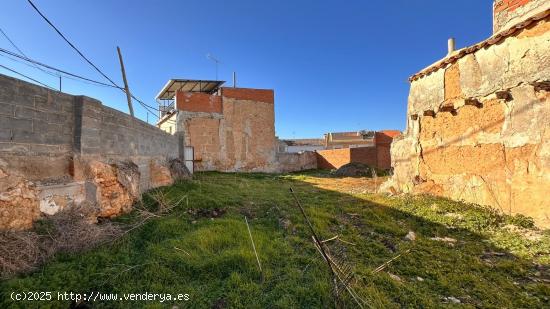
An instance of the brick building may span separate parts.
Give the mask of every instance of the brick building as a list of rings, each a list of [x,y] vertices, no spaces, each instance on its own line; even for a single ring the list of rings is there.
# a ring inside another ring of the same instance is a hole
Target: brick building
[[[277,145],[274,124],[274,90],[242,88],[222,87],[224,81],[187,80],[171,79],[163,88],[156,97],[160,103],[161,118],[157,124],[158,127],[170,133],[182,136],[187,150],[193,154],[194,169],[201,171],[206,170],[229,171],[274,171],[276,164],[276,149]],[[189,160],[189,154],[186,154],[186,160]]]

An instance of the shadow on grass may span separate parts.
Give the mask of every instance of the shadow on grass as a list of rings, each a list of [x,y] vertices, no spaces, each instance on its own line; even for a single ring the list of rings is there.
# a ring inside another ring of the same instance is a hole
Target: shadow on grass
[[[431,197],[388,198],[380,195],[362,194],[353,195],[319,188],[309,183],[309,178],[322,176],[309,173],[281,175],[212,173],[199,173],[193,181],[182,182],[160,190],[172,200],[182,201],[170,213],[161,217],[154,217],[112,244],[79,254],[59,254],[38,271],[0,283],[0,307],[68,307],[71,301],[57,301],[57,292],[90,293],[94,292],[115,293],[122,299],[124,293],[149,293],[189,294],[189,301],[159,300],[106,300],[86,301],[93,308],[150,306],[161,307],[176,305],[187,308],[213,307],[218,308],[322,308],[332,306],[330,279],[326,266],[313,245],[307,228],[287,189],[293,187],[321,238],[326,239],[337,235],[348,243],[334,241],[328,245],[340,252],[339,259],[352,266],[355,277],[354,287],[372,307],[438,307],[445,305],[480,307],[548,307],[550,291],[546,269],[550,245],[549,236],[518,225],[529,226],[529,221],[499,215],[483,208]],[[15,302],[10,299],[11,292],[25,292],[30,291],[53,291],[53,301]],[[248,218],[264,273],[262,282],[243,217]],[[374,274],[373,270],[385,261],[411,248],[382,271]],[[116,220],[121,222],[132,223],[140,219],[133,213]],[[156,207],[151,199],[145,195],[144,202],[151,210]],[[532,240],[519,235],[518,231],[535,233]],[[404,237],[412,230],[417,238],[412,242]],[[204,215],[220,209],[224,211],[222,216]],[[354,304],[344,298],[349,308]]]

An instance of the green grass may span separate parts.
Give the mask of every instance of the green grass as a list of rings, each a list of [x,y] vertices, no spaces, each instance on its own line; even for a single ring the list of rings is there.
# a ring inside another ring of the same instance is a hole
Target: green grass
[[[335,241],[330,244],[346,253],[339,257],[353,268],[357,282],[354,286],[372,307],[379,308],[460,306],[494,308],[541,308],[549,306],[550,286],[542,280],[549,279],[545,269],[550,263],[550,234],[546,231],[534,231],[529,218],[504,216],[481,207],[425,196],[389,197],[371,194],[350,195],[342,192],[323,190],[307,183],[308,178],[317,177],[315,173],[281,175],[200,173],[192,180],[161,189],[175,201],[187,197],[168,214],[148,220],[145,224],[112,243],[80,254],[59,254],[36,272],[0,282],[0,307],[67,307],[70,302],[13,302],[9,298],[12,291],[71,291],[81,293],[96,291],[112,293],[188,293],[191,299],[185,302],[105,301],[92,303],[94,308],[129,307],[144,307],[161,308],[174,305],[187,308],[208,308],[214,305],[231,308],[323,308],[332,306],[330,278],[327,268],[311,241],[310,234],[287,188],[293,187],[321,238],[326,239],[337,234],[351,245]],[[262,277],[258,269],[244,220],[245,214],[248,218],[264,272]],[[188,209],[225,209],[226,213],[217,218],[193,215]],[[398,258],[383,271],[373,274],[374,268],[407,249],[412,251]],[[139,218],[134,212],[116,220],[126,223],[135,223]],[[432,240],[432,236],[456,238],[455,244]],[[415,231],[417,238],[414,242],[403,239],[409,231]],[[461,304],[445,303],[444,297],[456,297]],[[153,210],[156,205],[146,196],[143,201]],[[534,232],[538,237],[524,237],[525,232]],[[391,278],[389,273],[401,277],[401,282]],[[344,297],[349,307],[354,306]]]

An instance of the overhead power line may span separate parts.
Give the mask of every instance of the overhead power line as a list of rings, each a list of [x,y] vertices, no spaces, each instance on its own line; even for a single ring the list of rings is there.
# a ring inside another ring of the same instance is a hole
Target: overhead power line
[[[85,56],[83,54],[80,50],[69,41],[60,31],[34,4],[31,0],[27,0],[28,2],[41,17],[60,35],[78,54],[84,59],[104,77],[108,80],[115,86],[120,87],[106,75],[96,66]]]
[[[26,57],[28,57],[14,42],[5,32],[1,27],[0,30],[0,31],[2,34],[13,47],[21,54]],[[34,67],[49,75],[59,77],[59,75],[52,72],[47,71],[41,68],[36,65],[31,65]]]
[[[32,81],[50,89],[57,91],[57,90],[41,82],[26,75],[17,71],[0,64],[0,68],[1,67],[11,72],[19,75]]]
[[[27,57],[10,51],[2,48],[0,48],[0,52],[24,60],[33,64],[35,64],[67,75],[90,82],[105,86],[116,88],[120,88],[109,84],[94,80],[60,69],[54,67],[37,61]]]
[[[61,77],[75,81],[81,82],[87,84],[98,86],[107,87],[113,87],[112,85],[108,84],[103,85],[95,83],[90,82],[82,79],[63,74],[60,72],[54,72],[42,69],[42,68],[32,63],[4,54],[3,55],[0,51],[0,56],[4,57],[10,60],[39,70],[43,72],[47,73],[52,76],[59,77],[57,78]]]
[[[123,88],[119,86],[111,79],[105,74],[85,56],[75,45],[68,40],[65,36],[35,5],[31,0],[27,0],[28,2],[39,15],[64,39],[64,41],[68,44],[89,64],[105,78],[114,86],[124,92],[126,91]],[[159,111],[159,110],[145,103],[133,95],[130,96],[139,103],[150,113],[149,109],[151,109]],[[156,113],[152,113],[155,117],[160,118]]]
[[[62,73],[69,76],[104,86],[115,88],[122,89],[117,86],[115,86],[91,79],[72,73],[66,71],[37,61],[29,58],[10,51],[2,48],[0,48],[0,52],[6,54],[10,56],[15,57],[28,62],[34,64]],[[148,112],[158,117],[155,113],[152,112],[147,108],[159,111],[159,109],[150,106],[139,99],[132,94],[132,98],[142,105]],[[11,58],[9,59],[16,60]]]

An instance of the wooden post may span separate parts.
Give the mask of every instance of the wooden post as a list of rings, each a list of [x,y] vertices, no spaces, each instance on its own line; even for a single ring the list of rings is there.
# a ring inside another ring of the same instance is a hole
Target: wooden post
[[[129,110],[132,117],[134,117],[134,112],[131,99],[131,95],[129,89],[127,79],[126,77],[124,65],[120,49],[117,45],[117,50],[121,67],[121,70],[124,84],[124,88],[126,93],[128,104]]]

